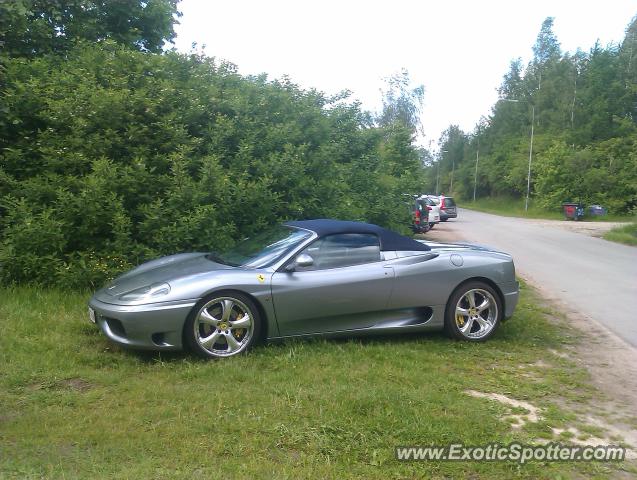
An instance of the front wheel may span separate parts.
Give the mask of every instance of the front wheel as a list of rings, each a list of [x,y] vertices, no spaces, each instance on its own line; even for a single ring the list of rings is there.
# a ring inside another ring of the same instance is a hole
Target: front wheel
[[[458,287],[451,296],[448,302],[445,313],[445,331],[452,337],[463,340],[472,341],[484,341],[492,336],[500,323],[502,316],[502,303],[496,291],[489,285],[480,281],[472,281]]]
[[[261,326],[261,320],[257,308],[249,297],[240,293],[233,292],[228,294],[214,294],[204,299],[194,307],[185,325],[184,330],[185,339],[194,352],[201,356],[211,358],[227,357],[237,355],[248,350],[260,336]]]

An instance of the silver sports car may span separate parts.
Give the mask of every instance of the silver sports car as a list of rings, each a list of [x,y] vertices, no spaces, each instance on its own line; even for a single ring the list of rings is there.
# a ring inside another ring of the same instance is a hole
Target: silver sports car
[[[517,303],[519,290],[512,258],[507,254],[476,246],[426,243],[406,237],[372,224],[323,219],[288,222],[240,242],[232,249],[223,253],[188,253],[169,256],[145,263],[119,277],[94,294],[89,304],[89,316],[113,342],[130,348],[168,350],[188,348],[205,357],[227,357],[246,351],[259,340],[320,335],[336,336],[396,332],[419,332],[443,328],[450,336],[469,341],[481,341],[491,337],[501,321],[511,316]]]

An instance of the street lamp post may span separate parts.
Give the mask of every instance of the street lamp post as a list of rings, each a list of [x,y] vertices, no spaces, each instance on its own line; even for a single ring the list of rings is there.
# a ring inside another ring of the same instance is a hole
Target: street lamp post
[[[436,184],[436,195],[438,195],[439,187],[439,173],[440,157],[437,163],[437,167]]]
[[[530,191],[531,168],[532,160],[533,147],[534,131],[534,123],[535,109],[533,104],[532,107],[532,114],[531,133],[529,155],[528,169],[527,180],[527,191],[525,203],[525,212],[528,212],[528,207]]]
[[[439,158],[437,163],[437,167],[436,186],[436,195],[440,194],[439,193],[439,179],[440,167],[440,163],[442,159],[442,153],[448,153],[448,150],[441,150],[439,153]]]
[[[476,157],[475,169],[474,178],[473,201],[474,202],[476,201],[476,197],[477,177],[478,172],[479,152],[479,130],[478,132],[477,144]]]
[[[531,131],[530,140],[529,157],[527,179],[527,189],[525,203],[525,212],[528,212],[528,207],[530,192],[531,169],[532,161],[533,146],[534,134],[534,125],[535,109],[534,104],[531,104],[532,108],[532,112]],[[504,101],[516,103],[522,103],[524,102],[517,99],[501,99]]]

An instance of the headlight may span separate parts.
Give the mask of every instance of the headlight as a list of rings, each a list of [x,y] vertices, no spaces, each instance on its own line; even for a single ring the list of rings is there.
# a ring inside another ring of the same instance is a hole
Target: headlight
[[[158,283],[148,286],[142,287],[126,293],[119,296],[121,300],[131,301],[135,301],[154,298],[164,296],[170,292],[170,285],[167,283]]]

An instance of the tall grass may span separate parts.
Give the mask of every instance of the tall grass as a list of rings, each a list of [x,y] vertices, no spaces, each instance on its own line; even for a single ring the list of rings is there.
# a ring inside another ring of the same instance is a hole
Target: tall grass
[[[124,351],[112,345],[87,319],[85,294],[26,288],[0,288],[0,478],[152,478],[156,479],[263,478],[553,478],[606,473],[610,467],[592,463],[528,463],[424,462],[400,463],[394,459],[394,446],[442,444],[457,441],[475,445],[496,442],[533,442],[571,417],[559,404],[563,398],[590,398],[592,392],[583,369],[551,352],[575,340],[563,329],[548,322],[541,300],[530,290],[523,289],[518,312],[485,344],[454,342],[436,333],[347,340],[296,341],[259,346],[247,355],[220,361],[202,361],[186,353],[159,354]],[[528,429],[513,430],[504,418],[507,408],[496,402],[467,396],[467,389],[503,393],[542,406],[545,419]]]
[[[634,222],[627,225],[623,226],[616,227],[604,234],[603,238],[607,240],[629,245],[637,246],[637,222]]]

